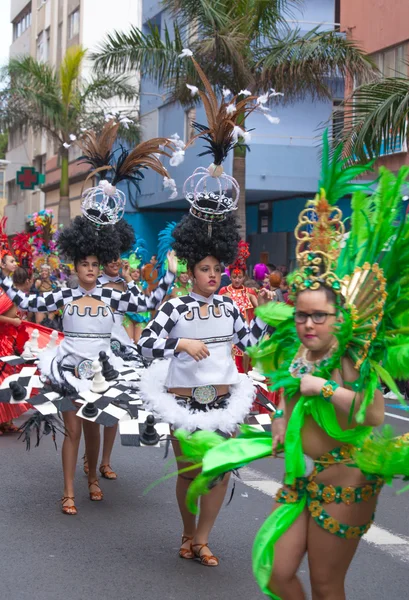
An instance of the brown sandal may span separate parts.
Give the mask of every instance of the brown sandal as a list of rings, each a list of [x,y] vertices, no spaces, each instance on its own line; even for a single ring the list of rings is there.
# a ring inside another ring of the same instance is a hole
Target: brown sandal
[[[77,509],[75,505],[71,506],[65,506],[65,503],[69,500],[70,500],[74,501],[74,497],[70,497],[66,496],[61,498],[62,505],[61,508],[63,514],[72,515],[76,515],[77,513]]]
[[[86,454],[84,454],[83,459],[83,469],[85,474],[87,475],[89,474],[89,470],[88,461]]]
[[[109,480],[116,480],[117,478],[117,474],[113,471],[112,470],[110,465],[108,464],[104,464],[106,465],[101,465],[99,469],[102,477]]]
[[[192,559],[194,558],[194,554],[192,550],[192,546],[190,543],[190,549],[188,548],[183,548],[181,547],[179,551],[179,556],[184,559]],[[189,541],[193,540],[193,537],[188,537],[190,536],[183,535],[182,538],[182,545]]]
[[[213,567],[217,567],[219,564],[219,560],[216,556],[212,555],[209,555],[201,556],[201,552],[204,547],[208,547],[208,543],[204,544],[192,544],[192,546],[191,547],[194,555],[194,559],[200,561],[200,563],[204,566]],[[194,548],[198,546],[199,546],[199,550],[197,552]],[[208,562],[212,560],[215,561],[215,564],[210,564],[212,563]]]
[[[99,485],[99,483],[97,479],[93,481],[88,483],[89,490],[89,496],[91,501],[102,501],[103,497],[103,493]],[[99,491],[91,491],[90,488],[92,485],[96,485],[99,489]]]

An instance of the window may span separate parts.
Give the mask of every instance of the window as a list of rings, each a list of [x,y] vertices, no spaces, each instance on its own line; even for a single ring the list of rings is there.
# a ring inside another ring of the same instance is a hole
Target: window
[[[79,35],[80,27],[80,13],[79,9],[77,9],[69,15],[69,39],[71,39],[76,36]]]
[[[36,170],[41,174],[45,174],[45,172],[47,156],[46,154],[41,154],[43,155],[37,155],[33,160],[33,165]]]
[[[31,3],[29,3],[16,19],[13,22],[13,41],[20,37],[31,25]]]
[[[197,108],[193,107],[185,111],[184,139],[185,143],[188,143],[194,136],[196,132],[192,124],[196,121],[196,109]]]
[[[372,57],[381,73],[385,77],[394,77],[407,76],[408,72],[408,67],[406,63],[408,59],[408,53],[407,44],[405,43],[389,49],[375,53]]]

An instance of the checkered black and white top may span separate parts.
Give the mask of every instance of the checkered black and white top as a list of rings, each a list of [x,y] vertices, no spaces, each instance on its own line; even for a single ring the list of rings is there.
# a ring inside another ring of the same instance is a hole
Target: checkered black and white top
[[[14,287],[11,278],[0,279],[0,284],[14,303],[22,309],[33,312],[49,312],[58,310],[73,301],[87,295],[109,305],[114,311],[123,312],[143,312],[157,308],[175,277],[169,272],[161,279],[157,288],[148,298],[136,285],[133,281],[127,284],[128,290],[123,292],[109,288],[98,286],[91,290],[86,290],[82,287],[61,289],[39,295],[35,294],[26,294]]]
[[[143,331],[137,346],[140,353],[148,359],[171,357],[177,355],[177,347],[180,338],[199,339],[208,345],[224,343],[231,347],[233,343],[243,350],[254,344],[267,332],[268,327],[262,320],[257,317],[249,324],[246,323],[237,306],[232,299],[226,296],[214,295],[208,298],[204,298],[192,292],[188,295],[172,299],[164,303],[156,316]],[[208,304],[208,316],[201,316],[200,307]]]
[[[138,295],[145,299],[146,303],[146,310],[155,310],[161,303],[168,292],[169,288],[174,282],[175,275],[168,271],[167,271],[164,277],[160,279],[157,289],[154,289],[147,297],[137,284],[133,281],[133,296]],[[132,282],[128,284],[126,282],[121,276],[111,277],[103,273],[98,277],[97,282],[98,287],[100,286],[110,288],[109,283],[121,283],[128,287],[128,290]],[[146,312],[144,311],[136,311],[139,312]]]

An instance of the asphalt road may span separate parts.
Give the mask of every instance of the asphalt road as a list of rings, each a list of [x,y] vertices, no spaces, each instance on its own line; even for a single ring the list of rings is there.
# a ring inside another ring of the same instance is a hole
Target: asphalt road
[[[222,510],[211,540],[211,548],[221,561],[219,568],[206,568],[195,562],[180,560],[177,555],[182,528],[174,498],[174,481],[167,481],[144,496],[145,488],[164,473],[163,449],[123,448],[119,443],[115,446],[113,464],[119,475],[118,481],[101,481],[106,498],[99,504],[88,500],[86,479],[78,464],[76,502],[79,512],[75,518],[63,515],[59,508],[62,485],[60,458],[50,439],[44,439],[40,447],[28,453],[14,435],[0,436],[0,479],[1,483],[0,522],[0,600],[179,600],[185,598],[199,600],[255,600],[263,598],[253,579],[251,571],[251,547],[254,535],[271,508],[273,483],[281,478],[282,461],[262,461],[243,474],[244,483],[238,483],[232,503]],[[409,523],[408,514],[409,492],[398,496],[387,487],[381,494],[373,539],[362,542],[348,576],[347,585],[347,600],[389,600],[409,598]],[[399,410],[387,409],[408,420],[388,419],[400,433],[409,431],[409,414]],[[307,567],[302,565],[301,578],[308,585]]]

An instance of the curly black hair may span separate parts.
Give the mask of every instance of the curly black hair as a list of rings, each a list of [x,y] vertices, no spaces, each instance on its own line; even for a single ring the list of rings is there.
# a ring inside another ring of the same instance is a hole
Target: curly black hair
[[[108,225],[98,228],[94,225],[86,217],[80,216],[76,216],[70,227],[63,229],[59,236],[58,241],[59,251],[76,265],[87,256],[95,255],[101,264],[105,264],[118,258],[121,250],[121,240],[118,232],[113,225]]]
[[[208,223],[188,214],[180,222],[175,228],[172,233],[174,239],[173,248],[178,258],[187,262],[188,267],[191,271],[196,264],[208,256],[212,256],[218,259],[221,263],[228,264],[232,264],[235,260],[238,248],[238,243],[240,239],[239,230],[239,226],[235,217],[229,213],[223,221],[211,224],[211,234],[209,237],[209,227]]]
[[[122,219],[114,225],[114,227],[120,238],[121,245],[120,248],[120,255],[130,251],[136,243],[135,233],[133,228],[128,222]]]

